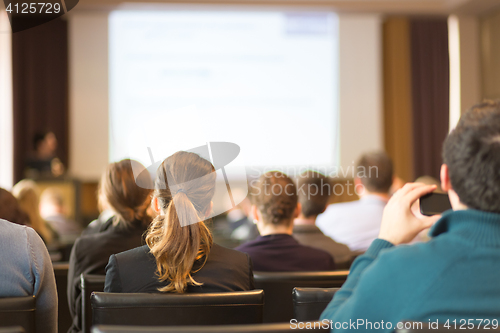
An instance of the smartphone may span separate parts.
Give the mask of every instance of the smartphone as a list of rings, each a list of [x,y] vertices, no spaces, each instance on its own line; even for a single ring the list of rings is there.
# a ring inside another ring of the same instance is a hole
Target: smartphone
[[[423,196],[420,199],[420,211],[423,215],[430,216],[440,214],[447,210],[452,208],[447,194],[434,192]]]

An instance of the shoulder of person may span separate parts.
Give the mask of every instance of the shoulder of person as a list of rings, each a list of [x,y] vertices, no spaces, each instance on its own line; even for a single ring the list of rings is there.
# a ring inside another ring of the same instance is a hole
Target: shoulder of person
[[[143,245],[143,246],[138,247],[116,254],[115,253],[115,258],[120,261],[126,261],[143,260],[144,258],[151,257],[154,261],[154,257],[150,252],[149,248],[147,245]]]
[[[231,262],[241,262],[246,264],[248,261],[248,254],[236,249],[230,249],[214,243],[210,251],[209,260],[216,260],[214,259],[221,260]]]

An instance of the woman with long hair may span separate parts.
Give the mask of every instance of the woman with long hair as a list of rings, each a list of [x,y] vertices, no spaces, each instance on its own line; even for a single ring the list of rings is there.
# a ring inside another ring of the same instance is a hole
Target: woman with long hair
[[[13,188],[11,193],[17,198],[20,208],[27,213],[29,217],[31,226],[42,238],[47,246],[53,245],[58,237],[57,232],[40,216],[39,206],[40,190],[34,181],[27,179],[19,181]]]
[[[81,320],[80,315],[81,301],[80,277],[81,273],[105,275],[105,267],[110,255],[140,246],[145,243],[143,235],[151,222],[151,218],[147,212],[150,205],[152,182],[148,172],[143,165],[136,161],[126,159],[119,162],[110,164],[102,176],[99,186],[98,197],[101,204],[112,210],[114,215],[103,224],[95,232],[81,236],[76,241],[71,252],[69,264],[68,279],[68,300],[70,312],[73,317],[73,325],[70,331],[77,332],[81,330]]]
[[[216,173],[212,164],[195,153],[185,152],[178,152],[163,161],[157,171],[152,202],[152,206],[158,215],[149,228],[144,246],[111,256],[106,269],[105,292],[171,292],[175,293],[239,291],[253,289],[253,275],[250,258],[246,254],[219,246],[213,242],[211,233],[204,221],[209,218],[212,208],[212,199],[215,191]]]

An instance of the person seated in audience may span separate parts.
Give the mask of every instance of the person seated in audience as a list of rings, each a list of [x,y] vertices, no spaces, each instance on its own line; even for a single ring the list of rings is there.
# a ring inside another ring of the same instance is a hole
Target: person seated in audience
[[[423,217],[411,209],[412,204],[424,195],[435,190],[437,186],[414,183],[407,184],[392,197],[384,211],[381,228],[379,235],[366,252],[354,261],[348,279],[321,315],[321,319],[342,323],[362,319],[366,322],[378,323],[379,332],[392,332],[400,321],[407,320],[436,323],[442,326],[467,323],[471,325],[491,328],[492,320],[498,320],[500,311],[498,275],[500,276],[500,220],[500,101],[478,104],[464,114],[456,127],[447,137],[443,146],[443,162],[440,175],[442,189],[447,192],[453,209],[446,212],[441,216]],[[397,246],[409,242],[422,230],[432,225],[430,241],[409,246]]]
[[[210,231],[204,221],[210,216],[212,208],[212,200],[215,191],[216,173],[212,164],[207,160],[194,153],[180,151],[164,160],[158,169],[153,192],[152,207],[158,214],[149,228],[144,246],[111,256],[106,269],[105,292],[141,292],[156,293],[161,292],[182,293],[189,292],[198,293],[244,291],[254,289],[252,266],[248,256],[240,252],[222,247],[214,243]]]
[[[81,233],[82,227],[75,221],[67,217],[67,209],[64,197],[61,191],[55,187],[49,187],[43,191],[40,200],[40,214],[55,231],[59,234],[61,242],[65,244],[72,244]]]
[[[26,168],[25,173],[27,178],[50,177],[56,177],[62,175],[64,172],[64,166],[56,155],[58,142],[54,133],[50,131],[46,132],[42,132],[36,133],[33,139],[33,143],[34,153],[30,154],[26,159]]]
[[[151,190],[147,188],[139,187],[134,176],[134,168],[146,183],[149,179],[151,189],[152,183],[149,174],[143,165],[136,161],[126,159],[109,165],[102,176],[99,186],[99,200],[106,200],[106,206],[112,209],[115,214],[97,232],[79,237],[76,241],[70,254],[67,292],[70,311],[73,318],[73,324],[69,332],[77,332],[81,330],[81,296],[80,277],[81,273],[103,275],[110,255],[140,246],[144,243],[143,233],[147,230],[152,218],[146,213],[151,200],[150,196]]]
[[[327,177],[317,172],[311,171],[307,171],[298,176],[298,199],[301,207],[301,211],[298,217],[294,221],[293,233],[292,236],[302,244],[326,251],[331,255],[338,269],[341,268],[349,268],[352,258],[352,254],[349,248],[345,244],[337,243],[331,238],[325,235],[315,224],[317,216],[325,211],[331,192],[331,187]]]
[[[359,201],[332,204],[328,206],[324,213],[320,214],[316,220],[316,224],[321,230],[326,235],[338,242],[347,245],[351,251],[358,252],[364,252],[379,233],[383,210],[390,197],[390,191],[393,180],[393,165],[391,160],[385,152],[370,152],[362,155],[357,163],[354,181],[356,190],[360,197]]]
[[[59,236],[55,230],[41,217],[39,210],[39,189],[35,182],[31,180],[22,180],[13,187],[12,192],[17,199],[20,207],[24,211],[30,216],[30,225],[41,237],[49,248],[57,245]]]
[[[335,269],[334,261],[330,254],[324,251],[300,244],[297,240],[292,237],[293,221],[299,215],[301,208],[298,202],[297,189],[293,181],[283,173],[275,171],[263,174],[252,188],[252,215],[257,220],[257,224],[260,234],[256,239],[239,246],[235,249],[249,254],[252,260],[255,271],[326,271]]]
[[[230,210],[227,214],[227,221],[229,222],[229,226],[230,238],[234,240],[240,241],[241,243],[255,239],[259,234],[258,230],[253,220],[248,217],[250,216],[251,204],[250,200],[247,195],[234,209]],[[239,196],[243,196],[240,189],[232,190],[233,197]]]
[[[1,255],[0,284],[0,298],[7,297],[35,296],[36,307],[35,316],[35,332],[57,333],[58,300],[54,272],[48,251],[39,235],[31,228],[0,219],[0,251]]]
[[[0,218],[16,224],[30,226],[30,219],[27,213],[22,210],[16,198],[8,191],[0,187]]]

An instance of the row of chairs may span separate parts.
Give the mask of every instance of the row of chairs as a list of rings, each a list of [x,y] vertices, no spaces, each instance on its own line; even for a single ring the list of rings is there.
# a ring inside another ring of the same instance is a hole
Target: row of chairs
[[[340,288],[347,278],[348,271],[333,271],[329,272],[288,272],[284,273],[272,272],[254,272],[255,287],[264,291],[265,297],[265,301],[263,309],[263,323],[288,322],[295,317],[292,299],[292,291],[294,287],[335,288]],[[90,301],[92,292],[102,292],[104,289],[104,276],[96,275],[88,275],[82,274],[81,278],[82,300],[82,328],[84,333],[90,333],[90,329],[92,322],[91,307]],[[135,299],[142,296],[139,294],[135,294],[131,296],[123,294],[124,299],[131,297]],[[329,301],[325,302],[325,307]]]
[[[202,306],[205,299],[209,303],[214,301],[218,297],[219,306],[230,304],[227,308],[229,312],[233,310],[238,313],[253,314],[246,322],[265,322],[280,322],[288,322],[295,317],[291,294],[294,286],[341,286],[347,277],[348,271],[296,273],[255,273],[255,284],[265,291],[266,301],[264,306],[264,292],[255,290],[248,292],[246,296],[241,293],[203,294],[198,296],[198,306]],[[170,308],[178,307],[180,302],[192,302],[194,295],[190,294],[178,295],[166,294],[116,294],[96,293],[94,296],[95,318],[115,318],[102,313],[107,310],[101,304],[121,302],[121,298],[127,299],[135,305],[145,306],[150,302],[155,301],[157,305],[166,298],[171,298],[167,303]],[[28,332],[34,332],[34,325],[35,301],[33,297],[0,299],[0,327],[8,326],[18,323],[23,323],[24,329]],[[82,297],[82,313],[84,332],[90,332],[92,321],[91,293],[103,291],[105,277],[98,275],[81,275]],[[245,322],[235,314],[230,314],[226,311],[226,315],[218,317],[221,322],[213,322],[212,324],[225,323],[241,323]],[[238,302],[246,302],[251,309],[242,311],[238,306]],[[140,316],[133,310],[133,316],[118,316],[122,318],[138,318],[145,320],[144,316]],[[129,322],[128,324],[140,325],[144,322]],[[179,320],[183,317],[179,315],[172,320]],[[60,306],[65,303],[65,299],[60,301]],[[330,301],[326,300],[323,307]],[[171,309],[168,313],[175,313]],[[179,321],[172,321],[178,325]],[[199,320],[199,324],[205,323]],[[319,308],[319,313],[323,310]]]
[[[291,323],[267,324],[253,324],[262,320],[263,290],[255,290],[247,292],[234,293],[178,295],[168,294],[112,294],[97,292],[92,294],[92,305],[94,312],[94,322],[98,324],[92,328],[91,333],[139,332],[150,333],[171,333],[175,332],[186,333],[253,333],[282,333],[299,329]],[[293,294],[295,318],[309,331],[325,331],[330,329],[325,322],[315,322],[338,288],[294,288]],[[0,298],[0,323],[7,326],[20,324],[24,327],[0,328],[0,333],[30,333],[35,331],[34,325],[35,303],[34,297]],[[396,333],[431,332],[446,332],[461,328],[429,327],[427,323],[408,322],[404,329],[395,329]],[[467,330],[473,332],[483,332],[483,329]],[[142,326],[134,326],[141,322]],[[156,326],[146,326],[145,323]],[[143,320],[138,322],[137,318]]]

